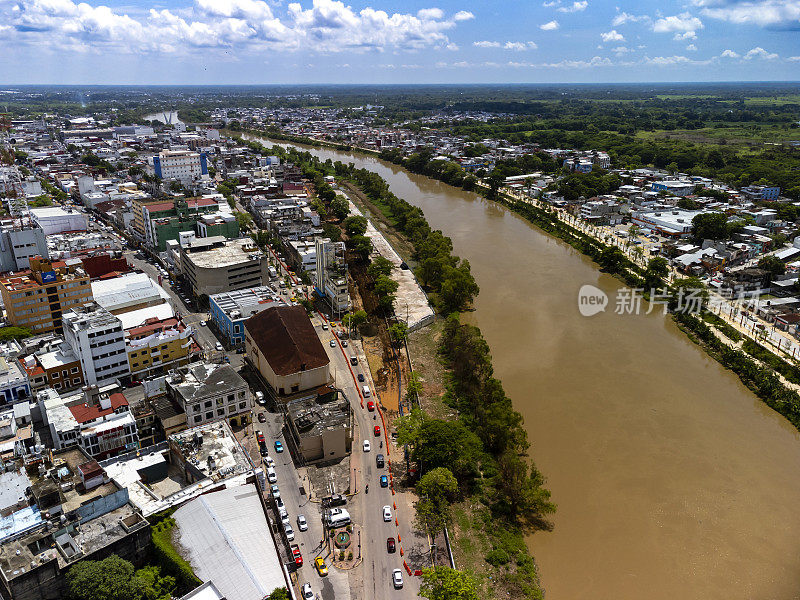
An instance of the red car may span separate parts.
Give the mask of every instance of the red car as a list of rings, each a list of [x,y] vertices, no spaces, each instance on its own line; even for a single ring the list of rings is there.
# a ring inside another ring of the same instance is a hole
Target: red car
[[[388,537],[387,540],[387,552],[390,553],[395,553],[396,549],[395,539],[392,537]]]
[[[291,546],[292,551],[292,555],[294,559],[295,563],[297,567],[301,567],[303,564],[303,560],[299,546],[295,545]]]
[[[256,436],[257,438],[257,442],[262,445],[265,444],[265,439],[262,433],[259,431]]]
[[[378,425],[374,426],[374,433],[375,437],[379,437],[381,434],[381,430],[380,426],[376,426]]]
[[[367,405],[368,411],[372,412],[373,411],[375,410],[375,405],[373,401],[368,401]]]

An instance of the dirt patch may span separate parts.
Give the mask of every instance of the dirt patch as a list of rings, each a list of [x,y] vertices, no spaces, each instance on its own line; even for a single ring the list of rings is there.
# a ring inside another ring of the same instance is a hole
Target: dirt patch
[[[434,418],[451,419],[456,418],[456,413],[443,403],[443,396],[446,391],[445,371],[438,354],[438,346],[444,324],[444,319],[438,318],[433,324],[411,333],[408,340],[409,350],[412,358],[413,368],[421,377],[422,385],[422,392],[420,396],[420,404],[424,411]]]

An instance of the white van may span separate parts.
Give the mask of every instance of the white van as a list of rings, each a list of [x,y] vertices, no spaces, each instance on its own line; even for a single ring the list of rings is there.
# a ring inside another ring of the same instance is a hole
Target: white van
[[[371,393],[369,388],[367,385],[363,385],[365,386],[362,386],[362,393],[365,398],[369,398],[371,395]]]
[[[335,528],[345,526],[351,523],[351,519],[349,513],[346,509],[338,508],[332,508],[327,516],[328,527]]]

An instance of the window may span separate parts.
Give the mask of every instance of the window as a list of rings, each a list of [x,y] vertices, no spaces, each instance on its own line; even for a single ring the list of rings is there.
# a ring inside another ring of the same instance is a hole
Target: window
[[[227,398],[228,402],[233,402],[235,398],[234,394],[229,394]]]
[[[239,409],[242,410],[246,409],[246,402],[243,402],[239,403]]]
[[[69,377],[69,373],[68,370],[62,370],[62,376],[63,378],[67,378]]]
[[[194,421],[195,423],[199,423],[202,419],[202,416],[200,415],[198,415],[194,417]]]
[[[212,401],[209,400],[204,403],[204,407],[207,408],[211,408],[212,406]]]
[[[81,380],[79,379],[72,379],[73,385],[79,385],[81,382]]]
[[[224,416],[225,412],[224,409],[220,408],[221,409],[217,409],[217,415],[220,416]]]
[[[205,418],[209,420],[213,419],[213,412],[207,412],[205,416]]]
[[[54,379],[58,379],[60,378],[59,373],[55,372],[51,374],[51,378]]]
[[[78,367],[74,367],[70,369],[70,371],[73,375],[74,374],[78,372]]]

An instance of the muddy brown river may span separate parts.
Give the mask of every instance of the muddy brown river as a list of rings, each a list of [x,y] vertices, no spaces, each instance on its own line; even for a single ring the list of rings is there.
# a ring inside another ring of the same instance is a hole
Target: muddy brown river
[[[310,149],[313,154],[370,169],[385,178],[395,194],[422,208],[431,225],[452,238],[456,254],[469,260],[481,291],[469,319],[480,327],[492,351],[495,369],[514,405],[524,415],[533,457],[546,477],[558,508],[552,532],[538,532],[528,538],[549,600],[605,599],[626,600],[800,599],[800,437],[787,421],[760,402],[734,375],[706,356],[662,315],[614,315],[617,280],[600,273],[588,259],[496,204],[373,158],[325,149]],[[578,313],[577,294],[582,284],[594,284],[611,297],[608,311],[586,318]]]

